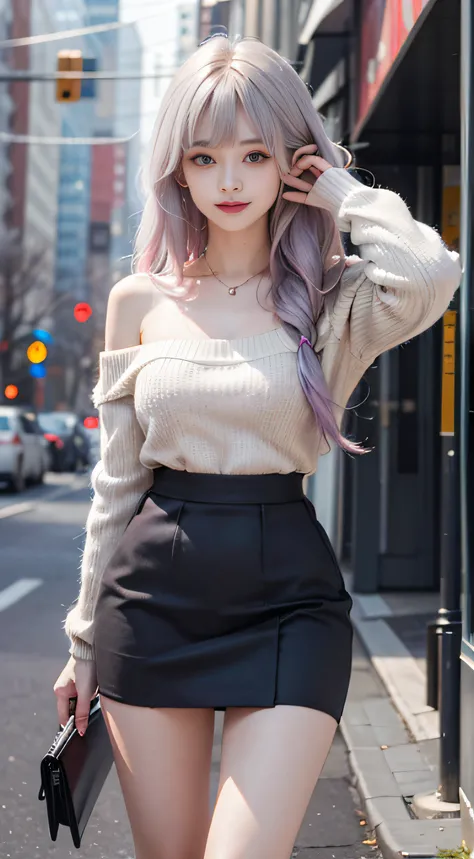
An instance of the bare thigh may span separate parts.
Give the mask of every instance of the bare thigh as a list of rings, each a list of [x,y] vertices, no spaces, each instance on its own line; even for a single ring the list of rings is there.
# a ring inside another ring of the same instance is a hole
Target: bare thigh
[[[210,709],[157,709],[129,706],[101,696],[101,703],[114,752],[114,757],[132,831],[137,859],[202,859],[210,822],[209,794],[210,788],[210,772],[214,724],[214,711]]]
[[[225,715],[219,788],[205,852],[204,859],[289,859],[313,791],[331,746],[337,725],[335,720],[328,715],[309,708],[281,705],[269,709],[229,708]]]

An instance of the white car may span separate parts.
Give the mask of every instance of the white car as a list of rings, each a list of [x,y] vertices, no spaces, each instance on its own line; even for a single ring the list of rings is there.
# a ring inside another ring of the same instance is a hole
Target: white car
[[[26,407],[5,405],[0,405],[0,481],[7,481],[11,489],[15,492],[22,492],[27,482],[36,483],[41,483],[50,466],[48,444],[38,423],[35,413]]]

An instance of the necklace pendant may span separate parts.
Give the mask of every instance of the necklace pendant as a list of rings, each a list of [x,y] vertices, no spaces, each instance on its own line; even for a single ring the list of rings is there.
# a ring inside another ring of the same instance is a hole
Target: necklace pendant
[[[228,293],[233,296],[236,295],[236,288],[232,287],[228,289]]]

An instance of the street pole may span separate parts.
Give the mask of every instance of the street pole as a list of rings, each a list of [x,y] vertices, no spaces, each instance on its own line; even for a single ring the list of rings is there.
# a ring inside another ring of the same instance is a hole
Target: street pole
[[[473,507],[473,458],[474,398],[471,390],[474,379],[474,362],[472,335],[474,320],[473,254],[474,246],[474,162],[472,150],[474,143],[474,14],[471,0],[462,0],[461,5],[461,234],[461,257],[464,271],[460,299],[460,422],[460,473],[461,564],[463,583],[466,637],[474,628],[474,598],[471,567],[474,548]],[[469,748],[463,750],[469,767]]]
[[[462,628],[460,602],[461,576],[460,572],[459,455],[456,427],[456,377],[457,309],[450,309],[444,314],[443,323],[442,390],[441,417],[441,480],[440,535],[440,607],[436,623],[436,636],[438,644],[438,707],[440,719],[440,781],[439,790],[441,801],[459,803],[460,693],[460,652]]]
[[[444,802],[459,803],[460,761],[460,660],[462,635],[461,590],[461,569],[464,577],[463,590],[469,594],[469,539],[471,532],[469,525],[468,492],[470,416],[470,363],[472,359],[470,344],[470,326],[472,310],[472,255],[474,243],[474,224],[472,216],[474,197],[474,164],[471,150],[474,142],[474,14],[471,0],[461,0],[461,64],[460,68],[461,112],[461,218],[460,247],[464,273],[462,286],[453,303],[454,309],[447,311],[444,317],[442,409],[441,441],[442,445],[441,500],[441,560],[440,608],[436,625],[438,644],[438,708],[440,712],[440,797]]]

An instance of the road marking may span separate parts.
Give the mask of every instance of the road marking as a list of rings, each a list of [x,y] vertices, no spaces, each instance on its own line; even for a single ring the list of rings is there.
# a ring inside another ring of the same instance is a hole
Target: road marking
[[[90,483],[90,475],[80,475],[70,484],[56,487],[49,492],[39,495],[34,499],[35,503],[27,502],[23,502],[6,506],[0,509],[0,519],[4,519],[12,516],[31,511],[36,508],[41,504],[52,501],[89,487]]]
[[[15,583],[0,591],[0,612],[10,607],[42,584],[44,580],[29,578],[18,579]]]
[[[10,505],[0,510],[0,519],[6,518],[12,516],[17,515],[21,513],[28,512],[33,509],[33,505],[28,502],[24,502],[13,505]]]

